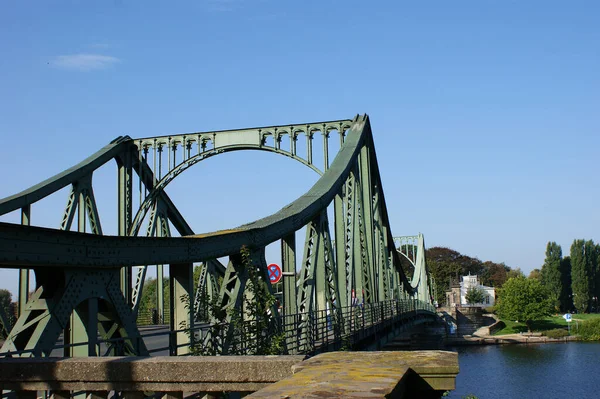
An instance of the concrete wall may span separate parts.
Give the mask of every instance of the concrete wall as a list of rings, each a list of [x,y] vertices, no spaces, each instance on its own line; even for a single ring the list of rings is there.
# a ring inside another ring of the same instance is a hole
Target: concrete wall
[[[483,308],[479,307],[458,307],[456,310],[456,317],[458,329],[458,335],[468,335],[472,334],[481,327],[492,325],[496,321],[491,317],[483,313]]]

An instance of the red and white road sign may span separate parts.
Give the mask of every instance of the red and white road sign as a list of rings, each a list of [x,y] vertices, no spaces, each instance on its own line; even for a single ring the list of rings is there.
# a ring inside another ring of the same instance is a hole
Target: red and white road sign
[[[267,268],[270,282],[273,284],[277,283],[281,280],[282,276],[282,272],[280,266],[276,264],[272,263],[274,264],[269,264]]]

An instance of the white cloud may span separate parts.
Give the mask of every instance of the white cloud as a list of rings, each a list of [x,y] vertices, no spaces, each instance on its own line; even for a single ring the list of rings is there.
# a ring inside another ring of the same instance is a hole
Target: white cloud
[[[81,54],[63,55],[55,57],[53,61],[53,65],[62,69],[86,71],[105,69],[121,61],[116,57],[98,54]]]

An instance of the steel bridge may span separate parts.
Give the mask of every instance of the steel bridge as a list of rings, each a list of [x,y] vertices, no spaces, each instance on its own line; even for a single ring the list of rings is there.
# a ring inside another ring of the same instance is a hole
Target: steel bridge
[[[0,223],[0,268],[20,269],[19,316],[13,326],[3,317],[8,336],[0,351],[0,356],[48,356],[63,333],[67,356],[100,356],[100,339],[108,346],[107,354],[144,355],[149,352],[135,323],[148,266],[157,268],[159,317],[164,317],[163,268],[168,265],[170,292],[170,338],[172,354],[187,354],[192,346],[211,347],[221,354],[234,353],[238,324],[268,320],[269,331],[282,334],[285,353],[308,353],[349,338],[380,331],[392,323],[407,323],[421,317],[436,317],[426,265],[423,236],[393,237],[368,115],[348,120],[137,138],[120,137],[77,165],[22,192],[0,200],[0,215],[21,211],[21,224]],[[236,228],[196,235],[167,193],[167,186],[188,168],[210,157],[241,149],[267,151],[294,159],[321,175],[309,191],[274,214]],[[114,160],[117,166],[118,206],[117,215],[100,215],[95,200],[92,175],[99,167]],[[32,225],[31,205],[66,187],[71,187],[59,230]],[[280,310],[272,303],[252,305],[258,290],[268,296],[274,293],[268,277],[265,247],[280,241],[283,276]],[[100,216],[118,219],[118,236],[103,235]],[[30,271],[35,274],[36,287],[32,296],[27,298]],[[330,140],[339,140],[339,150],[330,163]],[[296,231],[306,229],[304,247],[296,245]],[[401,264],[408,261],[415,270],[409,279]],[[194,265],[202,268],[198,282],[193,279]],[[322,169],[312,161],[322,156]],[[219,325],[217,337],[210,330]],[[312,145],[320,137],[322,145]],[[172,227],[179,236],[171,236]]]

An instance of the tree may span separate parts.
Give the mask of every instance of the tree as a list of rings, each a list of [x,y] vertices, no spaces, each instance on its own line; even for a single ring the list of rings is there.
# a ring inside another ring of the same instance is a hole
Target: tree
[[[561,310],[564,312],[570,312],[573,308],[572,284],[571,275],[571,261],[570,256],[565,256],[561,262],[561,270],[562,288],[560,300],[561,302]]]
[[[0,338],[5,338],[4,330],[8,331],[13,323],[14,325],[14,303],[12,303],[12,296],[11,292],[5,289],[0,289]],[[4,325],[5,322],[8,325]]]
[[[144,288],[142,293],[142,297],[140,302],[139,313],[142,314],[149,312],[153,309],[157,309],[157,290],[158,282],[156,278],[148,278],[144,283]],[[170,306],[170,293],[169,280],[165,277],[163,280],[163,288],[164,304],[165,318],[168,317]],[[167,320],[158,320],[159,323],[167,322]]]
[[[541,270],[541,283],[548,289],[550,297],[556,310],[560,310],[560,295],[562,291],[561,271],[562,251],[561,247],[555,242],[548,242],[546,250],[546,257]]]
[[[467,291],[465,298],[468,304],[480,304],[484,302],[485,298],[485,292],[481,289],[477,287],[470,287]]]
[[[507,280],[511,278],[518,278],[523,277],[524,279],[525,275],[524,274],[520,268],[515,268],[517,269],[512,269],[507,272]]]
[[[588,311],[589,299],[589,272],[586,265],[585,248],[585,241],[576,239],[571,246],[570,250],[573,303],[578,312],[582,313]]]
[[[537,279],[528,279],[522,276],[509,279],[499,291],[498,300],[496,304],[496,309],[498,314],[502,319],[523,321],[525,322],[529,332],[531,332],[531,325],[532,321],[539,320],[551,314],[553,309],[552,301],[549,296],[548,290]]]
[[[8,314],[10,314],[10,310],[12,302],[12,296],[11,292],[6,289],[0,289],[0,307]]]
[[[503,263],[498,263],[487,261],[482,264],[483,267],[480,280],[482,285],[493,286],[491,287],[501,288],[504,283],[507,279],[507,274],[511,269]]]
[[[445,247],[431,247],[425,251],[428,269],[435,279],[437,287],[437,296],[436,300],[440,303],[445,303],[445,292],[449,289],[449,285],[450,278],[456,278],[461,275],[466,275],[470,273],[474,275],[480,275],[483,269],[482,262],[478,259],[463,255],[456,251]]]
[[[600,290],[596,283],[597,277],[600,273],[598,273],[598,247],[594,244],[593,240],[587,240],[584,245],[584,252],[586,268],[588,275],[589,279],[588,284],[590,304],[595,307],[597,304],[598,290]]]
[[[535,279],[541,281],[541,270],[536,268],[531,271],[528,277],[528,278],[533,279]]]

